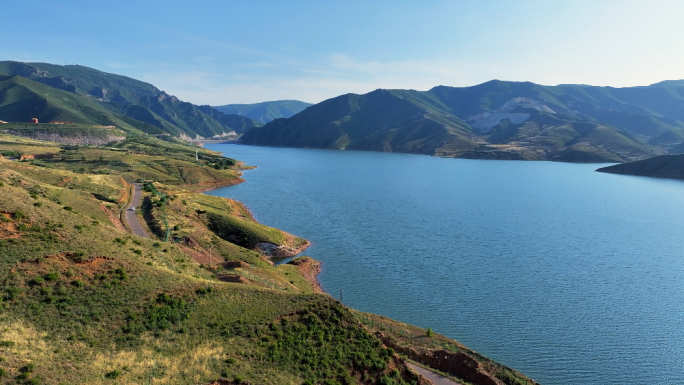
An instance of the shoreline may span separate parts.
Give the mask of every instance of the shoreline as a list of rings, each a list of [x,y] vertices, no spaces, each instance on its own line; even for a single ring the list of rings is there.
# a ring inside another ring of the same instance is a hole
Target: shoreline
[[[307,256],[303,256],[294,259],[286,264],[296,265],[303,276],[311,285],[315,293],[320,293],[330,295],[329,293],[325,292],[317,278],[321,271],[322,262]],[[204,193],[223,187],[234,186],[246,182],[246,180],[242,177],[243,173],[240,170],[240,177],[233,181],[223,184],[213,186],[205,189],[203,188],[191,191],[194,193]],[[308,240],[303,238],[306,243],[296,248],[292,248],[291,255],[284,256],[286,258],[294,257],[297,255],[305,251],[312,243]],[[254,218],[253,214],[246,205],[242,202],[237,201],[247,210],[252,218]],[[309,260],[301,264],[293,263],[296,260],[301,258],[305,258]],[[241,170],[255,169],[258,166],[250,166],[250,168]],[[280,230],[291,236],[295,237],[297,236]],[[270,261],[272,257],[265,255]]]
[[[211,187],[203,188],[196,189],[189,192],[198,193],[202,193],[223,187],[227,187],[237,185],[247,181],[240,176],[236,179],[228,181],[222,182],[202,182],[197,184],[198,187],[204,183],[208,186],[211,185]]]
[[[441,349],[434,350],[411,346],[405,347],[389,335],[385,335],[381,332],[374,332],[366,325],[361,325],[365,330],[379,338],[384,346],[402,353],[416,361],[410,362],[405,360],[395,353],[394,357],[410,371],[417,374],[421,379],[420,384],[425,384],[424,379],[435,384],[444,385],[461,384],[453,378],[445,377],[444,374],[455,376],[466,379],[475,384],[498,385],[502,383],[492,371],[477,359],[470,355],[476,353],[464,347],[467,353],[460,351],[456,353]],[[322,262],[308,256],[299,256],[286,263],[295,266],[312,287],[314,294],[325,294],[334,300],[335,298],[324,290],[317,278],[322,270]],[[298,247],[277,246],[280,248],[289,248],[289,252],[293,253],[290,257],[300,254],[312,244],[309,240],[301,238],[306,242]],[[240,203],[254,220],[253,214],[245,204],[236,200],[232,200]],[[246,182],[242,177],[237,182],[229,185],[235,185]],[[222,186],[217,186],[200,191],[204,193]],[[266,254],[259,252],[272,263],[271,258]],[[530,379],[530,385],[537,385],[535,381]],[[292,234],[279,230],[292,237],[297,237]],[[356,310],[341,304],[352,312]],[[462,346],[458,341],[453,340],[458,346]],[[420,365],[420,370],[416,368],[416,362]],[[378,316],[384,320],[388,317]],[[411,332],[411,342],[414,336]],[[357,320],[362,323],[361,319]]]

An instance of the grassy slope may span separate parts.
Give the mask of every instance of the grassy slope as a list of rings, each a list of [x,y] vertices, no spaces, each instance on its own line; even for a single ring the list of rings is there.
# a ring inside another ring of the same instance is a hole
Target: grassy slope
[[[419,380],[347,309],[326,295],[316,294],[295,265],[274,265],[247,244],[221,236],[222,228],[212,230],[206,215],[211,212],[231,220],[233,226],[256,240],[294,246],[304,241],[281,231],[258,224],[239,202],[192,192],[187,180],[175,173],[180,166],[196,169],[195,174],[218,172],[225,178],[239,178],[238,164],[201,149],[201,163],[194,162],[194,147],[147,137],[131,137],[116,148],[75,147],[61,148],[54,144],[0,134],[0,152],[15,148],[57,153],[58,157],[30,162],[0,160],[0,359],[0,382],[20,383],[35,379],[35,383],[205,383],[220,377],[256,384],[351,383],[408,384]],[[166,182],[150,184],[144,195],[151,205],[149,222],[170,229],[170,242],[163,242],[165,230],[160,238],[144,239],[125,232],[117,218],[129,195],[126,180],[142,178],[144,170],[157,170],[153,177]]]
[[[138,129],[124,120],[121,116],[106,109],[96,102],[86,98],[17,76],[0,75],[0,117],[4,120],[10,122],[29,122],[31,118],[36,118],[41,122],[46,122],[54,120],[75,122],[75,123],[106,126],[113,125],[131,133],[140,133]]]

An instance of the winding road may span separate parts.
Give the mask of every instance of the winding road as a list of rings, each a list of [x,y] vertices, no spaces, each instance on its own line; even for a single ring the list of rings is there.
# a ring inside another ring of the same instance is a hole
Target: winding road
[[[149,239],[149,236],[140,223],[136,211],[130,209],[133,208],[138,209],[141,203],[142,189],[142,184],[138,183],[132,183],[133,188],[133,192],[131,200],[126,210],[124,217],[126,222],[132,233]],[[436,385],[461,385],[459,383],[419,366],[409,363],[407,363],[411,368]]]
[[[141,225],[137,216],[136,211],[141,203],[142,189],[142,185],[139,183],[132,183],[133,188],[133,192],[131,200],[127,208],[124,216],[126,223],[130,229],[132,233],[142,237],[149,238],[149,236]],[[130,209],[135,207],[135,211]]]

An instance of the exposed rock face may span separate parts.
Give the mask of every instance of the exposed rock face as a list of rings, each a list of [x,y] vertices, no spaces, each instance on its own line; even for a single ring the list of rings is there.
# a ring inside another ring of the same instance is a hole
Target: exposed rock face
[[[512,124],[521,124],[530,118],[530,113],[522,112],[513,112],[518,108],[532,109],[551,114],[556,114],[553,110],[541,102],[530,98],[522,97],[516,97],[511,99],[498,108],[492,111],[486,111],[473,115],[469,116],[465,119],[473,128],[478,130],[483,133],[487,132],[493,127],[501,123],[504,119],[508,119]]]
[[[38,132],[27,134],[26,132],[18,131],[6,130],[6,133],[17,136],[29,137],[33,139],[67,144],[76,145],[101,145],[113,142],[123,141],[127,137],[124,135],[115,135],[111,134],[99,136],[95,136],[88,133],[76,136],[63,136],[58,133]]]
[[[469,383],[476,385],[504,385],[504,383],[486,371],[482,364],[466,354],[461,352],[456,353],[444,350],[426,351],[420,351],[410,347],[404,347],[400,346],[393,340],[378,332],[376,335],[387,347],[391,347],[396,351],[405,355],[409,358],[438,370],[451,374]]]
[[[284,245],[278,245],[268,242],[261,242],[254,245],[254,250],[270,257],[279,258],[287,258],[295,256],[301,252],[309,246],[308,241],[303,247],[296,248]]]
[[[313,259],[309,257],[303,256],[304,257],[297,258],[287,263],[289,264],[297,266],[303,275],[306,280],[310,282],[314,291],[318,293],[322,293],[324,292],[320,284],[317,280],[317,276],[321,271],[321,262]]]
[[[35,159],[35,155],[29,154],[24,154],[20,156],[19,161],[32,160],[33,160]]]

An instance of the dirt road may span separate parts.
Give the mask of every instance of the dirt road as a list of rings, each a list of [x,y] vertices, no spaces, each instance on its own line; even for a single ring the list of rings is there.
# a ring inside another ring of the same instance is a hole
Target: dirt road
[[[407,362],[408,365],[413,369],[424,377],[432,382],[436,385],[463,385],[443,376],[428,370],[421,367]]]
[[[144,237],[149,238],[143,227],[142,227],[136,214],[136,210],[138,210],[140,205],[142,192],[142,185],[139,183],[132,183],[133,191],[132,198],[128,206],[124,216],[126,222],[128,226],[134,234]]]

